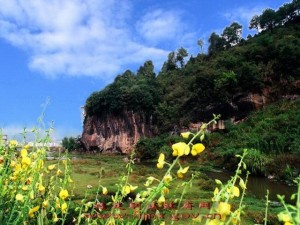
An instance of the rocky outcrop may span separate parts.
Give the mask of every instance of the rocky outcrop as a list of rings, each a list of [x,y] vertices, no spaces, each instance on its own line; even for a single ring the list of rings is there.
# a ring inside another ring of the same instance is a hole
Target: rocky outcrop
[[[88,116],[85,118],[82,137],[81,140],[87,150],[94,150],[99,151],[104,153],[107,152],[123,153],[127,154],[131,152],[135,143],[142,137],[145,136],[149,137],[153,135],[154,131],[152,123],[152,117],[147,115],[143,112],[123,111],[119,113],[104,113],[98,116]]]
[[[221,118],[224,119],[240,120],[244,118],[252,111],[259,109],[263,107],[268,103],[272,101],[273,100],[269,98],[269,95],[266,90],[265,92],[261,94],[253,93],[238,93],[234,95],[231,101],[220,103],[211,104],[204,108],[201,114],[204,119],[208,120],[212,118],[212,114],[221,114]]]

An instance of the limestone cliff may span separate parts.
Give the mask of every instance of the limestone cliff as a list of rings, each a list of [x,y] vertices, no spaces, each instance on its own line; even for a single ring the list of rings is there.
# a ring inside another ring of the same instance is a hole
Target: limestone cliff
[[[124,111],[117,114],[108,113],[104,113],[98,116],[88,116],[85,118],[82,136],[81,140],[87,150],[97,150],[104,153],[107,152],[116,152],[128,154],[132,150],[134,145],[141,137],[145,136],[150,137],[154,133],[151,116],[146,116],[146,114],[142,112]]]

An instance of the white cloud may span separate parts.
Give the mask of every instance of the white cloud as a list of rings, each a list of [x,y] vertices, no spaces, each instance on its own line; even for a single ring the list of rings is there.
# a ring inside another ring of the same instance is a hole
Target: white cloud
[[[184,26],[179,13],[171,10],[167,11],[159,10],[146,14],[136,26],[129,20],[134,9],[129,0],[63,0],[29,0],[25,1],[11,0],[0,0],[0,36],[15,46],[26,50],[30,55],[29,66],[32,70],[41,72],[47,76],[54,77],[61,75],[76,76],[98,76],[105,79],[110,78],[123,71],[133,64],[142,65],[144,61],[151,59],[156,66],[160,66],[166,58],[168,53],[174,49],[167,49],[159,48],[157,44],[179,39]],[[144,38],[145,42],[135,41]],[[136,37],[137,32],[141,37]]]
[[[161,9],[157,9],[148,13],[138,22],[136,26],[139,33],[147,40],[156,43],[162,40],[171,40],[177,37],[183,30],[184,25],[183,24],[180,17],[181,17],[180,12],[176,11],[165,11]]]
[[[252,8],[240,7],[235,9],[231,9],[231,11],[223,14],[225,18],[229,20],[230,22],[237,21],[244,24],[248,26],[248,25],[250,21],[253,17],[255,15],[260,15],[262,12],[266,7],[261,5],[262,6],[257,6]]]

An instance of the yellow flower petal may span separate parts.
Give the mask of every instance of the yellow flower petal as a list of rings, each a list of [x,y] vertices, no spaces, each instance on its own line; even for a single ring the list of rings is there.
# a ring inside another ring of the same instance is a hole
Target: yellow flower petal
[[[216,187],[213,193],[214,193],[214,196],[218,194],[219,192],[219,191],[218,187]]]
[[[26,167],[30,165],[31,163],[31,159],[30,158],[26,156],[27,157],[23,157],[21,162],[22,164],[22,166]]]
[[[231,206],[231,205],[225,202],[220,202],[218,206],[218,212],[222,215],[228,215],[230,214]]]
[[[133,191],[138,188],[138,186],[134,186],[130,185],[130,191]]]
[[[169,174],[168,174],[163,178],[165,183],[169,183],[172,179],[172,176]]]
[[[43,207],[46,208],[48,206],[49,202],[48,200],[44,200],[42,204]]]
[[[198,154],[196,150],[194,149],[192,149],[191,152],[192,155],[195,156]]]
[[[56,165],[54,164],[48,166],[48,170],[53,170],[54,169]]]
[[[246,186],[243,180],[244,179],[240,179],[240,180],[239,184],[241,188],[245,190],[246,188]]]
[[[102,188],[102,193],[105,195],[109,194],[108,193],[108,189],[105,187]]]
[[[173,152],[173,156],[177,156],[177,155],[179,156],[188,155],[190,151],[190,147],[185,143],[183,142],[179,142],[177,143],[172,145]]]
[[[65,214],[66,212],[67,206],[68,205],[64,202],[61,206],[62,213]]]
[[[234,196],[239,197],[240,196],[240,192],[238,187],[234,186],[232,190],[232,192]]]
[[[131,190],[129,185],[127,185],[123,187],[122,190],[123,195],[125,195],[129,194]]]
[[[25,149],[21,149],[20,153],[21,157],[26,157],[28,154],[27,150]]]
[[[189,132],[183,132],[185,133],[181,133],[181,135],[183,138],[188,139],[190,134],[192,133]]]
[[[177,172],[177,176],[180,178],[183,178],[183,176],[186,172],[187,174],[187,172],[189,168],[190,167],[185,167],[184,169],[180,168]]]
[[[65,200],[69,195],[67,190],[64,189],[60,191],[59,196],[62,200]]]
[[[24,196],[21,194],[17,194],[15,198],[18,202],[19,201],[23,202],[24,200]]]
[[[163,163],[157,163],[157,167],[158,169],[162,169],[164,165]]]
[[[205,150],[205,146],[203,144],[199,143],[198,143],[194,145],[193,144],[192,150],[196,151],[197,153],[198,154],[204,151]]]
[[[158,163],[164,163],[165,159],[165,155],[162,153],[161,152],[158,159]]]
[[[161,195],[157,202],[158,206],[161,207],[164,205],[165,201],[165,197],[162,195]]]
[[[37,206],[29,210],[28,214],[30,218],[33,218],[34,217],[34,213],[38,211],[40,207],[41,206]]]

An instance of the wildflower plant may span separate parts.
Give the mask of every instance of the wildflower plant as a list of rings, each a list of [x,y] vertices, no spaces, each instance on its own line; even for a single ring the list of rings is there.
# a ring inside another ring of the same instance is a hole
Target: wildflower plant
[[[171,148],[173,159],[170,163],[164,153],[159,154],[156,166],[158,170],[166,169],[161,177],[157,175],[146,177],[143,183],[135,187],[130,181],[130,177],[133,171],[134,153],[132,153],[126,168],[116,184],[116,190],[111,190],[102,181],[102,169],[100,173],[99,184],[93,200],[89,200],[89,193],[92,186],[88,185],[83,199],[76,202],[71,200],[72,192],[69,185],[73,182],[70,176],[70,162],[67,156],[53,164],[45,163],[48,148],[45,143],[50,142],[50,131],[46,132],[46,136],[41,139],[37,130],[37,140],[33,146],[21,144],[14,140],[4,144],[0,134],[0,224],[69,224],[66,219],[70,214],[73,218],[73,224],[82,225],[102,224],[109,225],[121,224],[126,225],[141,225],[145,219],[152,219],[151,224],[158,224],[163,225],[170,224],[165,218],[160,216],[165,212],[164,205],[173,200],[176,205],[175,216],[180,208],[185,195],[189,190],[198,174],[193,172],[190,176],[190,167],[182,163],[182,159],[186,156],[194,157],[202,153],[205,149],[203,142],[206,130],[211,123],[215,123],[219,116],[215,116],[210,122],[203,124],[197,132],[187,132],[180,134],[187,142],[176,142]],[[212,205],[209,210],[209,214],[217,216],[207,219],[200,216],[190,219],[190,224],[222,225],[237,224],[244,224],[243,217],[246,207],[243,202],[247,186],[249,173],[244,161],[249,151],[245,149],[242,155],[235,155],[240,159],[235,173],[229,181],[223,183],[219,180],[215,180],[216,184],[211,201]],[[296,199],[296,205],[286,204],[283,196],[278,196],[284,207],[283,211],[278,214],[278,219],[285,225],[300,225],[300,176],[296,181],[299,192],[292,195],[292,199]],[[130,218],[124,216],[127,211],[123,208],[126,204],[139,206],[132,208],[134,211]],[[174,191],[180,190],[180,197],[173,199],[170,193],[174,188],[176,179],[178,184]],[[104,212],[105,206],[101,200],[105,195],[107,206],[111,207],[108,213]],[[149,217],[149,208],[154,205],[154,217]],[[267,199],[265,214],[265,224],[267,224],[268,198]],[[71,204],[75,212],[71,213]],[[174,219],[170,222],[174,225]],[[246,174],[245,178],[241,174]]]
[[[300,224],[300,176],[295,180],[294,181],[296,185],[297,183],[298,188],[297,193],[295,193],[291,196],[291,200],[295,200],[296,204],[295,205],[287,204],[284,199],[285,197],[286,196],[277,195],[277,196],[284,208],[284,210],[279,213],[278,216],[278,220],[282,222],[285,225],[296,225]]]
[[[49,166],[45,166],[46,155],[49,150],[45,143],[50,142],[50,136],[51,128],[47,131],[45,137],[40,138],[40,133],[38,129],[34,129],[30,132],[36,134],[37,139],[33,147],[24,142],[19,144],[16,140],[11,140],[7,143],[1,141],[0,146],[0,210],[0,224],[53,224],[60,221],[63,224],[68,211],[70,194],[67,189],[68,185],[71,180],[69,173],[70,172],[68,159]],[[25,129],[22,135],[25,137],[27,132]],[[0,141],[2,139],[0,134]]]

